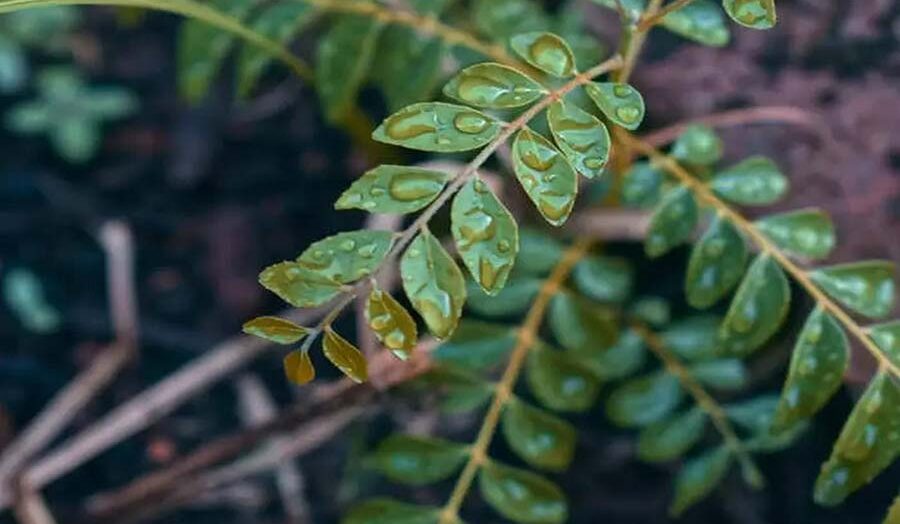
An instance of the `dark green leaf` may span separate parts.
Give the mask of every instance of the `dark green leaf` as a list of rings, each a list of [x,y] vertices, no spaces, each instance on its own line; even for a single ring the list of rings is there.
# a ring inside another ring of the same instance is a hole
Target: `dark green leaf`
[[[568,77],[573,75],[576,71],[574,54],[566,42],[557,35],[545,32],[532,32],[515,35],[509,42],[513,50],[531,65],[551,75],[558,77]]]
[[[702,309],[713,305],[730,292],[732,288],[738,284],[744,272],[747,255],[746,241],[730,221],[721,217],[717,217],[692,251],[687,271],[685,288],[688,303],[695,308]]]
[[[781,249],[792,255],[814,259],[825,258],[830,254],[836,244],[834,227],[830,217],[823,211],[816,209],[805,209],[769,216],[754,222],[760,231]]]
[[[504,317],[518,315],[527,311],[543,284],[543,280],[535,278],[520,278],[509,281],[503,289],[495,296],[486,295],[478,284],[467,285],[468,293],[467,307],[478,314],[489,317]]]
[[[452,476],[462,465],[468,455],[466,447],[446,440],[407,435],[395,434],[381,441],[374,454],[374,463],[377,470],[392,481],[409,485],[420,486],[434,483]]]
[[[246,322],[243,326],[243,332],[252,335],[280,344],[286,345],[296,343],[307,335],[309,330],[290,321],[276,317],[268,316],[261,316]]]
[[[438,524],[440,514],[437,508],[408,504],[385,498],[378,498],[368,500],[356,506],[342,519],[341,524]]]
[[[325,356],[342,372],[353,381],[359,383],[365,382],[368,378],[367,363],[365,358],[359,350],[345,339],[332,330],[330,327],[326,327],[323,336],[323,348]]]
[[[471,106],[495,109],[514,108],[529,104],[539,99],[547,91],[541,85],[526,75],[511,67],[495,63],[481,63],[469,67],[463,70],[447,83],[443,90],[444,94]]]
[[[751,265],[743,281],[738,289],[720,328],[719,339],[728,354],[739,356],[747,355],[759,348],[777,332],[786,317],[790,303],[790,287],[787,279],[779,265],[769,255],[759,255]]]
[[[318,42],[315,73],[316,88],[327,118],[334,122],[343,118],[354,108],[358,92],[370,68],[375,49],[375,44],[383,26],[381,22],[370,16],[342,15],[331,26]]]
[[[393,244],[394,234],[389,231],[366,230],[339,233],[311,244],[296,260],[301,266],[326,278],[342,283],[350,283],[370,274],[380,266]]]
[[[659,257],[689,239],[698,221],[698,206],[690,190],[685,187],[679,187],[667,193],[655,211],[651,219],[645,242],[645,251],[649,257]]]
[[[720,160],[723,154],[723,144],[721,139],[712,128],[704,125],[695,124],[687,127],[677,139],[672,148],[672,156],[678,160],[691,165],[700,166],[711,166]],[[669,17],[686,9],[683,8],[669,15]],[[692,5],[700,5],[696,0]]]
[[[616,325],[610,313],[571,293],[563,292],[554,296],[551,302],[549,314],[549,325],[558,341],[564,348],[572,350],[597,351],[605,349],[615,343],[618,335]]]
[[[649,208],[655,206],[661,199],[664,176],[658,169],[652,166],[649,162],[642,161],[634,163],[623,179],[621,193],[623,203],[630,206],[641,208]]]
[[[515,331],[507,326],[476,321],[467,319],[462,322],[449,340],[443,343],[434,353],[433,357],[436,361],[451,363],[462,368],[475,369],[483,369],[499,363],[512,348],[515,342]]]
[[[867,317],[880,318],[889,314],[894,304],[894,265],[887,261],[866,261],[839,265],[817,269],[809,273],[810,278],[829,295],[847,307]]]
[[[380,342],[402,360],[407,360],[416,344],[417,340],[417,326],[409,312],[390,294],[374,285],[367,300],[364,313],[368,324]]]
[[[503,465],[493,462],[489,462],[482,467],[479,476],[479,484],[482,497],[503,516],[515,522],[525,524],[560,524],[566,521],[568,514],[567,502],[562,492],[556,485],[542,477],[528,471]]]
[[[304,385],[315,379],[315,370],[307,351],[294,350],[283,359],[283,366],[287,378],[291,382],[297,385]]]
[[[512,36],[527,32],[545,30],[550,24],[541,5],[533,0],[476,0],[473,2],[471,19],[482,32],[496,41],[502,42],[504,46]]]
[[[530,353],[527,363],[527,380],[533,395],[545,406],[553,410],[577,412],[584,411],[593,406],[599,393],[599,385],[595,377],[572,353],[552,349],[539,343]]]
[[[442,72],[441,65],[447,49],[444,41],[424,32],[419,32],[416,28],[393,25],[385,30],[378,42],[373,68],[373,78],[381,88],[391,111],[395,111],[409,104],[423,101],[431,98]],[[430,2],[440,10],[442,2]]]
[[[611,122],[630,130],[636,130],[643,120],[645,112],[645,105],[642,95],[634,88],[627,84],[609,82],[605,83],[592,82],[585,85],[585,90],[588,95]]]
[[[472,150],[486,145],[498,135],[500,130],[500,123],[493,118],[476,110],[463,106],[437,102],[413,104],[404,108],[385,119],[372,135],[376,141],[401,146],[412,149],[433,152],[455,152]]]
[[[892,322],[876,325],[869,328],[869,334],[871,338],[882,351],[883,355],[896,366],[900,367],[900,320]]]
[[[710,359],[717,355],[719,346],[717,336],[721,322],[721,318],[713,315],[699,315],[686,318],[673,323],[662,332],[661,336],[667,347],[680,358],[689,361],[698,361]]]
[[[584,176],[592,178],[601,174],[608,160],[611,144],[608,130],[600,120],[579,108],[574,104],[559,100],[552,103],[547,110],[547,117],[550,129],[557,144],[575,169]]]
[[[674,516],[680,515],[688,508],[706,497],[720,484],[728,470],[731,460],[731,455],[725,447],[719,447],[698,457],[687,461],[679,472],[675,480],[675,497],[670,508],[670,513]]]
[[[422,168],[393,165],[381,165],[367,172],[352,184],[339,198],[334,205],[336,210],[359,209],[375,213],[403,214],[420,210],[432,202],[443,190],[450,177],[442,172]]]
[[[428,394],[438,389],[443,395],[441,406],[443,411],[449,413],[456,413],[472,411],[481,407],[492,397],[494,390],[493,385],[484,381],[480,376],[471,371],[444,364],[427,373],[420,381],[425,384]]]
[[[706,386],[715,389],[726,391],[733,391],[742,389],[745,385],[748,378],[746,369],[742,361],[738,359],[722,359],[697,363],[690,366],[691,374],[699,381]]]
[[[735,203],[745,205],[768,205],[774,203],[786,193],[789,187],[789,183],[786,177],[782,174],[777,165],[768,158],[758,156],[747,159],[717,174],[711,182],[711,188],[720,197]]]
[[[774,27],[777,19],[775,4],[774,0],[723,0],[723,6],[730,17],[736,22],[747,27],[758,29],[768,29]]]
[[[437,337],[443,339],[449,337],[457,326],[466,298],[465,279],[453,259],[429,231],[423,230],[412,242],[402,257],[400,265],[403,287],[413,306],[423,318],[430,331]]]
[[[268,267],[261,272],[259,276],[260,284],[286,302],[299,308],[322,306],[336,296],[341,290],[341,284],[328,278],[319,272],[311,270],[295,262],[282,262]]]
[[[783,451],[792,447],[808,428],[809,424],[805,422],[801,422],[788,429],[779,433],[773,433],[766,431],[756,435],[744,441],[744,446],[749,452],[756,453],[774,453]]]
[[[769,434],[773,423],[773,418],[778,407],[779,399],[777,395],[764,395],[755,398],[726,406],[725,411],[729,419],[738,426],[754,434]]]
[[[643,427],[665,419],[677,408],[683,398],[683,391],[676,376],[663,372],[658,372],[628,381],[620,386],[612,392],[607,401],[606,407],[607,413],[612,422],[622,427]]]
[[[563,254],[563,247],[555,238],[528,228],[520,230],[520,252],[516,267],[517,271],[531,275],[541,275],[549,273],[559,262]]]
[[[637,298],[628,309],[628,315],[653,327],[660,327],[669,323],[671,319],[671,306],[667,300],[661,297],[651,296]]]
[[[561,471],[568,467],[574,454],[576,438],[576,431],[569,423],[543,410],[531,406],[515,398],[505,406],[502,418],[502,430],[505,438],[510,447],[519,457],[532,466],[553,471]]]
[[[632,268],[625,259],[622,258],[591,256],[583,259],[575,265],[572,274],[573,280],[578,290],[592,299],[602,302],[622,303],[630,297],[634,277]]]
[[[662,462],[669,461],[679,458],[698,442],[702,437],[706,428],[707,420],[705,413],[697,407],[686,412],[651,425],[642,430],[639,437],[637,453],[642,460],[650,462]]]
[[[662,21],[662,25],[669,30],[684,37],[708,46],[721,47],[727,45],[730,39],[730,33],[721,10],[714,2],[707,0],[693,0],[692,2],[665,16]]]
[[[562,225],[568,217],[574,205],[578,188],[577,174],[569,163],[550,141],[526,127],[517,134],[513,146],[513,161],[515,173],[520,183],[543,217],[551,224],[557,226]]]
[[[266,8],[250,23],[250,28],[255,32],[280,43],[286,44],[311,22],[317,12],[312,5],[301,2],[286,2],[276,4]],[[237,63],[238,90],[242,96],[247,96],[252,92],[266,68],[274,59],[272,55],[257,46],[244,44],[241,48]]]
[[[614,380],[623,378],[630,375],[642,367],[646,359],[646,349],[640,336],[632,330],[628,329],[622,333],[615,345],[608,349],[600,350],[575,351],[576,358],[580,364],[590,369],[593,374],[602,380]]]

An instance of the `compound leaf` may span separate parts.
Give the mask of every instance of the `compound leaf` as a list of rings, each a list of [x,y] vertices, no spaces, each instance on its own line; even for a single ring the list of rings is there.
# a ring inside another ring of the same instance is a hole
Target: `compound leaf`
[[[414,167],[394,165],[381,165],[367,172],[350,186],[335,203],[335,209],[342,210],[355,208],[374,213],[387,213],[402,214],[417,211],[427,206],[441,193],[450,177],[442,172]]]
[[[519,457],[532,466],[552,471],[562,471],[568,467],[573,457],[576,439],[576,431],[569,423],[545,411],[527,404],[517,399],[514,399],[505,406],[502,418],[502,430],[505,438],[510,447]]]
[[[579,108],[574,104],[559,100],[552,103],[547,110],[547,117],[550,129],[555,140],[560,149],[572,165],[579,173],[588,178],[600,177],[609,158],[611,143],[609,133],[605,125],[597,118]]]
[[[548,480],[531,472],[493,462],[489,462],[481,468],[479,475],[479,485],[482,496],[496,511],[506,518],[521,524],[561,524],[566,521],[568,514],[567,502],[560,488]]]
[[[515,35],[509,42],[513,50],[527,62],[538,69],[556,77],[571,77],[576,71],[575,57],[569,45],[559,36],[551,33],[543,32],[532,32]]]
[[[695,308],[702,309],[713,305],[730,292],[733,287],[737,285],[743,275],[747,256],[747,248],[743,237],[729,220],[717,216],[707,231],[693,249],[688,265],[685,288],[688,303]]]
[[[543,217],[554,226],[560,226],[566,221],[574,206],[578,188],[577,174],[567,160],[554,146],[550,141],[526,127],[517,134],[513,146],[513,163],[515,173],[520,183]]]
[[[773,204],[786,193],[789,187],[788,179],[781,172],[776,164],[770,159],[759,156],[753,156],[717,174],[712,180],[710,184],[713,191],[722,198],[741,205],[766,205]]]
[[[330,327],[326,327],[323,336],[323,350],[326,357],[343,373],[353,381],[359,383],[365,382],[368,378],[367,363],[366,359],[358,349],[345,339],[335,332]]]
[[[364,313],[368,324],[380,342],[402,360],[408,359],[417,341],[417,327],[415,321],[407,310],[389,293],[374,285],[368,297]]]
[[[667,193],[652,215],[644,246],[646,254],[651,257],[659,257],[689,239],[698,221],[698,206],[690,190],[685,187],[679,187]]]
[[[412,242],[402,257],[400,265],[403,287],[413,306],[423,318],[430,331],[437,337],[441,339],[449,337],[457,326],[466,298],[465,278],[453,259],[444,249],[438,240],[428,230],[423,230]]]
[[[887,261],[863,261],[817,269],[809,273],[810,278],[829,295],[851,309],[864,316],[875,318],[880,318],[889,314],[894,305],[894,265]]]
[[[409,435],[395,434],[382,441],[374,452],[373,460],[375,468],[382,474],[394,482],[416,486],[431,484],[450,477],[461,467],[468,454],[466,447],[446,440]]]
[[[830,217],[824,212],[818,209],[803,209],[795,211],[765,217],[755,222],[757,228],[782,250],[792,255],[814,259],[819,259],[827,257],[833,249],[836,243],[834,226]]]
[[[745,356],[762,346],[768,339],[778,331],[788,312],[790,301],[790,286],[782,269],[770,256],[762,254],[755,259],[738,289],[720,328],[719,336],[726,353],[737,356]]]
[[[546,91],[541,85],[526,75],[511,67],[495,63],[480,63],[464,69],[446,84],[443,90],[444,94],[451,98],[472,106],[493,109],[504,109],[520,107],[531,103],[539,99]]]
[[[610,82],[606,83],[591,82],[585,85],[585,91],[607,118],[613,123],[630,130],[636,130],[643,120],[645,112],[645,106],[643,98],[637,90],[628,84]]]
[[[380,142],[401,146],[411,149],[433,152],[456,152],[472,150],[486,145],[500,133],[500,124],[496,119],[469,107],[439,102],[429,102],[410,105],[387,117],[373,133],[373,139]]]
[[[359,230],[339,233],[311,244],[297,259],[297,263],[305,268],[331,280],[344,284],[353,282],[372,273],[380,266],[393,244],[394,235],[391,231],[368,230]]]

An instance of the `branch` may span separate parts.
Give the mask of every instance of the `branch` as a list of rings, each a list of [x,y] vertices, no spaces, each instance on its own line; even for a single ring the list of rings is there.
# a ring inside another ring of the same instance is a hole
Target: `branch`
[[[657,11],[651,15],[649,13],[643,17],[637,25],[637,29],[641,31],[647,31],[654,26],[659,23],[669,14],[691,3],[694,0],[675,0]]]

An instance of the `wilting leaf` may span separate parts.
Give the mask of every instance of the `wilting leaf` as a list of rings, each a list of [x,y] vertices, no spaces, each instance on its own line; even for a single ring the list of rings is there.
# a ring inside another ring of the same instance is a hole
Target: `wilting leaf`
[[[325,304],[337,295],[341,289],[340,283],[328,278],[319,272],[311,270],[295,262],[281,262],[268,267],[259,274],[259,281],[262,286],[276,294],[281,299],[298,308],[313,307]]]
[[[869,334],[871,338],[882,351],[882,354],[891,362],[900,368],[900,321],[892,321],[892,322],[876,325],[869,328]]]
[[[655,210],[651,219],[645,242],[645,252],[651,257],[661,256],[673,248],[687,241],[690,237],[698,221],[698,206],[689,189],[685,187],[679,187],[666,194],[662,201]]]
[[[590,179],[600,175],[609,158],[611,144],[608,130],[600,120],[579,108],[574,104],[559,100],[552,103],[547,110],[547,117],[550,129],[558,146],[576,170]]]
[[[747,355],[760,347],[773,335],[778,331],[788,312],[790,301],[790,286],[780,266],[769,255],[759,255],[751,265],[743,281],[738,289],[720,328],[719,339],[728,354],[739,356]]]
[[[342,519],[341,524],[437,524],[440,516],[439,508],[414,505],[400,502],[386,498],[378,498],[368,500],[357,505]]]
[[[359,209],[374,213],[388,213],[401,214],[417,211],[427,206],[441,193],[450,177],[442,172],[422,168],[393,165],[381,165],[367,172],[350,186],[335,203],[335,210]]]
[[[557,239],[528,228],[520,230],[520,251],[516,267],[517,272],[533,275],[541,275],[549,273],[559,262],[563,254],[563,248]]]
[[[437,102],[412,104],[386,118],[373,133],[373,139],[380,142],[401,146],[412,149],[433,152],[455,152],[472,150],[486,145],[497,136],[501,127],[497,120],[476,110],[463,106]]]
[[[403,287],[413,306],[423,318],[430,331],[438,338],[447,338],[453,333],[459,320],[466,298],[465,279],[453,259],[430,232],[423,230],[412,242],[402,257],[400,265]]]
[[[727,45],[730,39],[730,33],[721,10],[714,2],[707,0],[694,0],[688,4],[670,13],[663,18],[662,25],[667,29],[686,38],[708,46],[719,47]]]
[[[747,159],[717,174],[710,183],[711,188],[718,196],[735,203],[745,205],[766,205],[773,204],[787,192],[789,185],[787,178],[782,174],[777,165],[768,158],[756,156]]]
[[[533,102],[540,98],[546,91],[541,85],[524,74],[508,66],[495,63],[480,63],[464,69],[446,84],[443,91],[447,96],[472,106],[495,109],[502,109],[519,107]]]
[[[680,358],[689,361],[697,361],[706,360],[717,355],[719,346],[717,336],[721,322],[721,318],[713,315],[699,315],[686,318],[673,323],[664,330],[660,335],[667,347]]]
[[[303,385],[312,381],[315,377],[315,370],[307,351],[294,350],[283,359],[283,365],[286,376],[289,381],[297,385]]]
[[[499,293],[493,296],[485,294],[478,284],[467,285],[468,293],[467,307],[478,314],[489,317],[504,317],[518,315],[527,311],[543,284],[543,280],[535,278],[520,278],[509,281]]]
[[[361,383],[366,381],[368,377],[367,366],[367,361],[360,351],[348,341],[333,331],[330,327],[326,327],[323,336],[323,348],[325,356],[342,372],[348,377],[357,383]]]
[[[670,508],[670,513],[674,516],[680,515],[688,508],[706,497],[720,484],[728,470],[731,460],[731,456],[728,450],[722,446],[690,460],[685,463],[675,479],[675,497]]]
[[[823,467],[815,486],[815,501],[829,507],[839,504],[850,494],[873,479],[900,455],[900,387],[886,371],[881,371],[873,378],[864,394],[859,400],[841,432],[829,459]]]
[[[661,199],[664,176],[660,170],[654,167],[649,162],[642,161],[634,163],[624,178],[622,184],[621,194],[623,203],[630,206],[641,208],[647,208],[655,206]]]
[[[408,359],[417,341],[417,329],[415,321],[406,309],[389,293],[374,286],[366,302],[365,317],[369,326],[373,331],[380,342],[402,360]]]
[[[525,127],[517,134],[513,146],[513,160],[515,174],[528,195],[543,217],[551,224],[557,226],[562,225],[568,217],[574,205],[578,187],[577,174],[562,154],[545,138]]]
[[[610,302],[619,303],[627,300],[630,296],[634,277],[632,268],[625,259],[611,257],[591,256],[585,258],[576,264],[572,273],[573,280],[577,288],[588,297],[601,302]]]
[[[375,468],[382,474],[394,482],[417,486],[427,485],[450,477],[460,468],[468,455],[466,447],[446,440],[407,435],[395,434],[382,441],[376,449],[373,457]]]
[[[736,22],[747,27],[758,29],[768,29],[774,27],[777,19],[775,4],[774,0],[723,0],[723,6],[730,17]]]
[[[360,230],[335,234],[312,244],[296,259],[299,265],[324,277],[340,283],[350,283],[370,274],[378,268],[389,251],[393,243],[394,234],[389,231],[367,230]]]
[[[511,327],[466,319],[461,322],[451,338],[440,346],[434,353],[433,357],[436,361],[451,363],[462,368],[473,369],[482,369],[499,363],[512,348],[515,342],[515,332]]]
[[[616,83],[597,83],[593,82],[585,85],[585,90],[588,95],[611,122],[630,130],[636,130],[643,120],[645,112],[645,106],[643,98],[637,90],[628,84]]]
[[[747,255],[746,241],[730,221],[721,217],[717,217],[692,251],[687,271],[685,288],[688,303],[695,308],[702,309],[713,305],[730,292],[732,288],[738,284],[744,272]]]
[[[672,148],[672,156],[685,163],[697,166],[711,166],[720,160],[723,154],[723,145],[722,141],[712,128],[704,125],[695,124],[687,127],[677,139]],[[683,8],[675,13],[685,10]]]
[[[482,497],[497,511],[503,516],[515,522],[525,524],[560,524],[566,521],[568,513],[567,503],[561,490],[555,484],[536,474],[520,469],[488,461],[481,469],[479,475],[479,484]]]
[[[341,15],[319,40],[317,48],[315,74],[316,88],[327,117],[332,121],[337,121],[344,117],[354,106],[358,92],[370,68],[375,49],[375,44],[383,26],[381,22],[372,17],[353,15]]]
[[[268,316],[261,316],[246,322],[243,326],[243,332],[255,336],[280,344],[286,345],[296,343],[307,335],[309,330],[290,321],[276,317]]]
[[[543,410],[531,406],[515,398],[505,406],[502,418],[502,431],[507,442],[515,453],[526,462],[534,467],[555,471],[561,471],[568,467],[573,457],[576,439],[576,431],[569,423]]]
[[[534,396],[545,406],[553,410],[577,412],[584,411],[593,406],[599,393],[599,384],[589,369],[582,365],[581,361],[571,353],[557,350],[538,344],[530,353],[527,363],[527,381]]]
[[[785,430],[796,423],[817,413],[841,386],[844,374],[849,362],[849,346],[847,338],[837,321],[818,306],[808,318],[794,348],[788,373],[774,422],[775,430]]]
[[[554,296],[551,302],[549,314],[549,324],[555,336],[562,346],[571,350],[600,350],[610,347],[617,339],[617,328],[610,314],[580,297],[567,292],[563,292]]]
[[[551,75],[558,77],[570,77],[576,72],[574,54],[566,42],[559,36],[551,33],[541,32],[533,32],[515,35],[509,42],[513,50],[531,65]]]
[[[510,272],[515,262],[519,247],[518,229],[515,219],[485,183],[478,179],[472,179],[464,185],[453,200],[451,212],[451,230],[460,256],[473,278],[487,294],[496,295],[505,285]]]
[[[889,314],[894,305],[894,265],[887,261],[864,261],[833,266],[814,270],[809,275],[812,280],[829,295],[847,307],[867,317],[880,318]]]
[[[602,350],[574,351],[579,363],[591,370],[593,374],[601,380],[612,380],[619,379],[629,376],[642,367],[646,359],[646,349],[643,343],[643,339],[630,329],[623,332],[616,343],[608,349]]]
[[[652,424],[641,431],[638,442],[637,454],[642,460],[650,462],[663,462],[673,460],[683,455],[701,439],[707,426],[707,419],[705,414],[700,408],[694,408],[686,412],[665,420]]]
[[[741,428],[755,434],[769,434],[772,429],[774,416],[778,407],[779,399],[777,395],[765,395],[725,406],[725,413],[732,422]]]
[[[833,224],[829,216],[823,211],[816,209],[804,209],[765,217],[755,222],[756,227],[781,249],[790,254],[813,259],[825,258],[830,254],[835,245],[835,233]]]
[[[664,419],[670,415],[678,406],[683,396],[683,392],[677,378],[670,374],[661,371],[626,382],[611,393],[607,401],[606,408],[608,416],[615,424],[625,427],[639,427],[646,426]]]
[[[253,21],[249,26],[253,31],[280,43],[287,44],[306,26],[313,20],[316,10],[312,5],[301,2],[286,2],[272,5],[264,9]],[[243,96],[247,96],[253,91],[266,68],[274,59],[271,54],[254,45],[243,45],[237,61],[238,92]]]
[[[746,368],[743,362],[738,359],[722,359],[702,362],[691,365],[689,369],[694,378],[704,385],[710,388],[725,391],[734,391],[742,389],[746,384],[748,376]]]

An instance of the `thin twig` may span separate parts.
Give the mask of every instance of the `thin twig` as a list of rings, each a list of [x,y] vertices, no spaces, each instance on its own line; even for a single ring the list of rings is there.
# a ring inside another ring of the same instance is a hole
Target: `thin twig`
[[[659,23],[669,14],[690,4],[694,0],[674,0],[674,1],[666,5],[651,15],[647,15],[639,21],[637,28],[641,31],[647,31],[654,26]]]
[[[16,518],[20,524],[56,524],[56,520],[54,519],[41,494],[32,487],[24,483],[20,483],[18,487],[17,500],[14,510]]]

